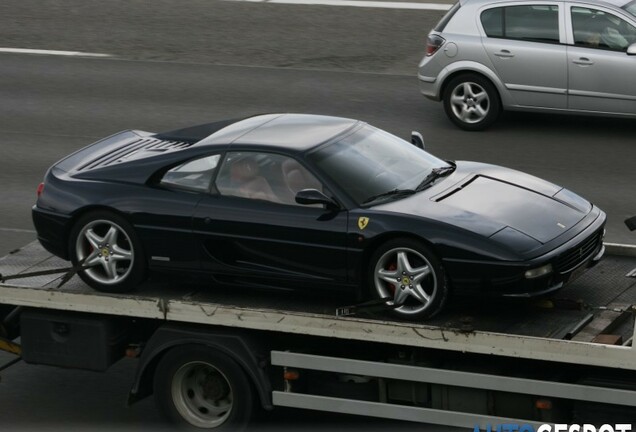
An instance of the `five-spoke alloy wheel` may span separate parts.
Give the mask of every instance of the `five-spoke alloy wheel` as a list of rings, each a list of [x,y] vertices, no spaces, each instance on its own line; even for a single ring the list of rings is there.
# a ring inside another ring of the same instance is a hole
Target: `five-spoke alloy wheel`
[[[414,240],[405,238],[392,240],[386,243],[375,252],[371,260],[371,284],[376,298],[387,299],[387,305],[391,307],[394,314],[402,318],[414,320],[432,317],[443,307],[448,294],[444,272],[438,260],[425,246]]]
[[[108,292],[125,292],[135,288],[144,278],[145,262],[141,248],[136,238],[134,231],[128,222],[120,216],[106,212],[94,212],[86,215],[78,220],[73,229],[71,236],[71,259],[74,265],[81,264],[86,268],[78,273],[81,278],[96,290]]]
[[[475,74],[464,74],[456,77],[451,80],[446,87],[443,96],[443,100],[445,111],[451,121],[464,130],[476,131],[485,129],[493,123],[499,115],[501,110],[501,106],[497,92],[492,83],[483,77]]]

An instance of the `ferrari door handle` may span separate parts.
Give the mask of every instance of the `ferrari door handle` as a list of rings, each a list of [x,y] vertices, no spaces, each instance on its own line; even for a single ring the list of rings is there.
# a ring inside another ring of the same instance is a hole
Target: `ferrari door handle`
[[[585,66],[589,66],[594,64],[594,62],[590,60],[591,59],[585,57],[581,57],[581,58],[574,60],[573,61],[574,64]]]
[[[514,57],[514,53],[513,55],[509,50],[505,50],[505,49],[493,54],[496,56],[502,58],[510,58]]]

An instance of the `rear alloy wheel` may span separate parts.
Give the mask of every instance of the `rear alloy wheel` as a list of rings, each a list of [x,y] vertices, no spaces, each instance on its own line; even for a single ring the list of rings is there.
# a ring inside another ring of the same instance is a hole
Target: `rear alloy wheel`
[[[464,74],[453,78],[448,84],[445,89],[443,97],[444,108],[447,115],[452,122],[462,129],[470,131],[476,131],[485,129],[491,125],[499,116],[501,109],[499,98],[496,90],[492,83],[484,77],[473,74]]]
[[[445,275],[438,259],[421,243],[411,239],[396,239],[386,243],[375,252],[371,260],[371,281],[377,298],[385,298],[394,315],[404,319],[415,320],[430,318],[439,312],[443,307],[448,296],[448,292]]]
[[[145,271],[145,260],[140,246],[133,229],[127,221],[118,215],[106,212],[95,212],[82,217],[76,224],[71,234],[71,259],[74,265],[81,263],[89,267],[78,273],[85,282],[96,290],[106,292],[126,292],[132,290],[143,280]]]
[[[238,364],[225,354],[203,346],[191,346],[172,348],[160,361],[154,376],[154,388],[155,400],[160,411],[173,423],[179,426],[188,428],[242,430],[248,423],[253,410],[253,391],[246,375]]]

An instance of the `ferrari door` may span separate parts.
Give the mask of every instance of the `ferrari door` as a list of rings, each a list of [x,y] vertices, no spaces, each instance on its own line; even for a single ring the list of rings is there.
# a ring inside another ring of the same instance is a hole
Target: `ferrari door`
[[[143,196],[129,197],[132,207],[139,209],[134,212],[134,224],[141,239],[151,267],[161,268],[197,269],[199,265],[199,257],[194,247],[195,241],[192,232],[192,216],[198,203],[202,197],[208,195],[210,185],[220,158],[220,154],[214,154],[187,161],[165,172],[155,187],[145,189]]]
[[[310,206],[295,203],[295,193],[302,189],[318,189],[324,192],[321,184],[298,162],[286,156],[271,153],[249,152],[235,152],[227,154],[215,182],[216,192],[201,200],[194,213],[194,230],[199,246],[203,268],[226,282],[265,284],[277,283],[282,286],[305,284],[328,285],[345,282],[346,277],[346,246],[347,212],[327,209],[324,205]]]

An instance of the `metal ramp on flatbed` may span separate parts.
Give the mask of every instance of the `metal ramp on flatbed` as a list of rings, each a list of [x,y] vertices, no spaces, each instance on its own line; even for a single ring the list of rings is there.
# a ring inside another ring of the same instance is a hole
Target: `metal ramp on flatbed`
[[[609,256],[600,264],[551,298],[533,302],[454,298],[449,309],[434,319],[423,324],[392,321],[380,314],[369,318],[336,316],[335,311],[346,299],[288,292],[269,292],[203,287],[194,283],[151,281],[132,294],[110,294],[95,292],[76,277],[60,288],[56,287],[62,275],[50,275],[16,280],[0,285],[0,303],[20,306],[96,313],[269,331],[385,343],[398,345],[494,355],[636,370],[636,350],[630,346],[633,339],[636,296],[636,279],[624,277],[636,263],[635,257]],[[0,273],[6,275],[65,267],[69,264],[50,255],[34,242],[0,260]],[[599,333],[611,330],[615,337],[612,346],[597,338]],[[608,329],[617,320],[621,324]]]

